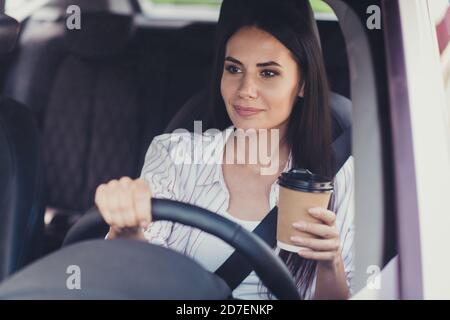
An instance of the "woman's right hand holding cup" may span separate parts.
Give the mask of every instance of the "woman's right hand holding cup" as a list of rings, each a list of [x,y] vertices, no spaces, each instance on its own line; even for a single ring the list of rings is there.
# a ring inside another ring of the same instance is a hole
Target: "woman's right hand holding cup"
[[[149,186],[145,180],[139,178],[134,180],[128,177],[123,177],[118,180],[115,179],[99,186],[96,191],[95,198],[95,202],[100,213],[105,221],[110,227],[108,235],[108,239],[120,238],[137,239],[144,240],[143,230],[152,222],[151,211],[151,201],[152,194]]]

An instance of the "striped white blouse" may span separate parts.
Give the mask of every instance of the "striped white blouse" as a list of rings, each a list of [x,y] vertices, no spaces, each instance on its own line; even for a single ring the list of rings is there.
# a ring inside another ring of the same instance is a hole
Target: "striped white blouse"
[[[154,138],[147,152],[141,175],[150,185],[154,198],[172,199],[193,204],[219,214],[240,224],[251,232],[260,221],[248,221],[235,218],[228,213],[229,195],[222,173],[222,159],[224,146],[229,136],[233,131],[233,126],[221,132],[217,130],[213,132],[207,131],[203,135],[195,133],[185,132],[160,135]],[[221,240],[198,229],[176,223],[165,221],[154,221],[144,232],[145,238],[151,243],[158,244],[175,250],[192,258],[212,273],[235,251],[230,246]],[[340,234],[342,254],[348,284],[351,290],[351,281],[354,270],[353,257],[353,249],[354,229],[353,224],[354,206],[353,160],[351,156],[337,174],[334,181],[335,191],[331,199],[331,208],[337,215],[336,224]],[[233,292],[233,297],[241,299],[267,299],[267,295],[260,294],[261,285],[256,273],[252,272]],[[275,181],[271,187],[270,198],[270,209],[278,203],[278,185]],[[314,293],[315,279],[308,290],[307,298],[312,298]],[[288,171],[291,167],[292,161],[291,156],[283,172]],[[192,161],[199,160],[198,156],[203,156],[203,161]]]

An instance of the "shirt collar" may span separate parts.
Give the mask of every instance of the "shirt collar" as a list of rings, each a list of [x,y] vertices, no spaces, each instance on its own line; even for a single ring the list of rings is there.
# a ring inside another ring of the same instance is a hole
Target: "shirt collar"
[[[235,130],[235,126],[231,126],[222,131],[208,138],[214,140],[205,147],[202,151],[207,153],[209,156],[206,163],[200,167],[201,172],[197,180],[197,185],[208,185],[221,181],[222,169],[221,164],[222,164],[224,148],[227,141],[231,134]],[[292,167],[292,151],[290,151],[288,160],[284,169],[283,168],[283,172],[289,171]]]

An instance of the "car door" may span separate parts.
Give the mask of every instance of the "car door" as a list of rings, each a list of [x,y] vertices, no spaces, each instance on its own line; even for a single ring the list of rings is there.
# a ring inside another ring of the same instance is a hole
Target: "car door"
[[[449,298],[450,278],[445,269],[450,259],[447,247],[448,240],[446,234],[450,218],[447,202],[450,188],[446,184],[450,177],[450,140],[448,114],[448,40],[449,28],[447,24],[448,1],[372,1],[328,0],[328,4],[336,11],[345,38],[349,59],[354,122],[353,141],[356,186],[355,213],[355,287],[357,291],[364,289],[356,297],[382,299],[418,299]]]

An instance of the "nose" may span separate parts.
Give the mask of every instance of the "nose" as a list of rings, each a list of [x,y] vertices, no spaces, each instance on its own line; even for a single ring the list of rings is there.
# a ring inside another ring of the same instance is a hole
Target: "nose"
[[[242,78],[241,84],[239,88],[238,94],[240,98],[245,99],[256,99],[258,95],[258,89],[256,85],[254,80],[249,76],[247,75]]]

